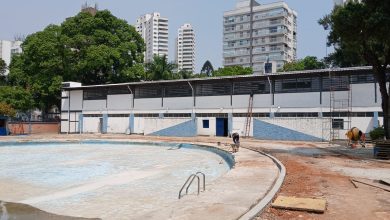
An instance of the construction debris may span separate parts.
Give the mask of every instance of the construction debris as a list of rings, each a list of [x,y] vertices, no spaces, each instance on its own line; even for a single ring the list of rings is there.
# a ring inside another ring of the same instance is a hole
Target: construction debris
[[[356,182],[367,185],[373,187],[377,188],[390,192],[390,186],[387,186],[383,184],[379,183],[379,181],[370,180],[366,179],[353,179],[354,182]]]
[[[352,184],[353,184],[355,188],[359,188],[358,187],[354,181],[352,180],[354,179],[349,179]]]
[[[326,200],[324,199],[301,198],[291,197],[282,196],[278,196],[276,200],[272,203],[272,207],[280,209],[296,210],[301,211],[305,211],[319,213],[324,213],[326,209]]]

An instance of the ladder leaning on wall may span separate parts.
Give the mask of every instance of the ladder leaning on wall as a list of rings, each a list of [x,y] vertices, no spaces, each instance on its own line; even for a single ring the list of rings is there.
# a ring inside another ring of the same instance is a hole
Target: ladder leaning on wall
[[[251,93],[249,98],[249,102],[248,107],[246,120],[245,122],[244,137],[249,137],[251,128],[252,117],[253,107],[253,93]]]

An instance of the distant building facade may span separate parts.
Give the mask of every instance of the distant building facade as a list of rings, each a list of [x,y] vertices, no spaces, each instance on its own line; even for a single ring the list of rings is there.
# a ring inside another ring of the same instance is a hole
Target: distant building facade
[[[190,24],[185,24],[179,28],[178,31],[178,35],[176,41],[176,61],[179,70],[182,70],[194,73],[195,71],[195,34],[193,28]]]
[[[86,3],[82,6],[82,7],[81,11],[84,12],[89,13],[94,16],[95,16],[98,10],[98,7],[96,3],[94,7],[90,6]]]
[[[14,41],[0,40],[0,58],[4,60],[8,68],[9,64],[10,65],[12,58],[13,55],[22,53],[22,49],[21,47],[22,41]],[[7,70],[5,74],[6,75],[8,75],[9,71]]]
[[[146,14],[138,18],[136,22],[136,28],[137,32],[141,35],[145,42],[146,47],[145,58],[145,63],[152,62],[154,55],[163,56],[165,55],[168,56],[168,19],[160,16],[160,13],[155,12],[150,14]]]
[[[297,55],[297,13],[293,10],[284,2],[279,2],[262,5],[253,0],[239,0],[235,9],[224,13],[223,25],[224,29],[223,34],[223,54],[224,66],[235,66],[252,67],[255,74],[262,74],[264,71],[264,65],[267,60],[272,64],[273,72],[282,67],[286,62],[290,62],[296,59]]]

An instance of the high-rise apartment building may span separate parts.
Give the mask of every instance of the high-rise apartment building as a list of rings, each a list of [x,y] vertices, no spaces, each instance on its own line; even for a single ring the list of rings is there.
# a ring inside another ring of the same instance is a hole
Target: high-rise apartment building
[[[136,22],[136,29],[138,33],[142,36],[144,40],[146,45],[145,60],[147,63],[152,61],[155,54],[161,56],[165,55],[168,56],[168,19],[160,17],[160,13],[155,12],[151,14],[146,14],[138,18]]]
[[[286,62],[290,62],[296,59],[297,53],[297,13],[293,10],[284,2],[279,2],[262,5],[253,0],[238,0],[237,4],[235,9],[224,13],[223,49],[224,66],[233,66],[237,65],[247,67],[252,67],[255,74],[262,74],[264,71],[264,65],[268,60],[272,65],[272,71],[274,72],[278,69],[283,67]]]
[[[4,60],[7,66],[9,66],[13,55],[22,53],[22,49],[21,47],[22,41],[14,41],[0,40],[0,58]],[[7,70],[5,74],[6,75],[8,75],[9,71]]]
[[[179,70],[183,70],[194,73],[195,71],[195,34],[191,24],[185,24],[179,28],[178,31],[178,35],[176,41],[176,61]]]

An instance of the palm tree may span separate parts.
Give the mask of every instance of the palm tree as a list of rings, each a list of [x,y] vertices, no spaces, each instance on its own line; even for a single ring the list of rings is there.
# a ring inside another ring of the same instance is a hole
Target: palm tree
[[[173,79],[174,77],[173,71],[177,68],[176,64],[172,62],[168,62],[167,57],[166,55],[161,56],[155,55],[152,62],[148,63],[145,64],[147,74],[149,79],[152,80],[166,80]]]

